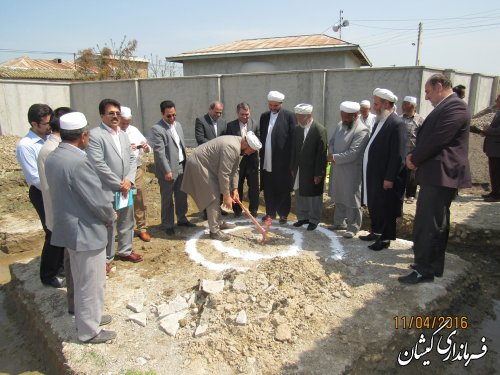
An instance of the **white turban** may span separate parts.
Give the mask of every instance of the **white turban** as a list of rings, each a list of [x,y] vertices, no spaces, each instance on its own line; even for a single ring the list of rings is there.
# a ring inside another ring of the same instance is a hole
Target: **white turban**
[[[285,98],[285,95],[280,92],[276,91],[270,91],[267,97],[268,101],[281,102],[283,102]]]
[[[377,88],[376,88],[373,93],[373,95],[378,97],[389,101],[393,103],[396,103],[398,99],[396,95],[391,91],[387,89]]]
[[[125,119],[129,119],[132,118],[131,108],[125,106],[121,106],[121,117]]]
[[[356,102],[350,101],[345,101],[341,103],[340,107],[340,111],[347,113],[355,113],[360,111],[360,104]]]
[[[252,131],[248,131],[246,134],[246,140],[249,146],[254,150],[258,151],[262,146],[262,145],[259,139],[258,138]]]
[[[366,107],[370,108],[371,106],[371,104],[369,100],[362,100],[360,103],[360,107]]]
[[[59,118],[60,128],[64,130],[78,130],[83,128],[87,126],[88,124],[87,120],[84,114],[80,112],[72,112],[64,115]]]
[[[417,104],[417,100],[416,97],[410,96],[405,96],[403,101],[406,102],[407,102],[411,103],[415,105]]]
[[[307,115],[312,114],[313,108],[313,106],[309,104],[304,103],[300,103],[294,107],[294,111],[296,114]]]

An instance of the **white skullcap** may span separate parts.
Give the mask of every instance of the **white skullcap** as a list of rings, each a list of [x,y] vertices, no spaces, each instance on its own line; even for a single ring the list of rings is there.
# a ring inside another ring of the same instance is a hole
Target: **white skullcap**
[[[309,104],[304,103],[300,103],[294,107],[294,111],[296,114],[307,115],[312,114],[313,108],[313,106]]]
[[[83,128],[87,126],[88,124],[87,120],[84,114],[80,112],[72,112],[64,115],[59,118],[60,128],[64,130],[78,130]]]
[[[369,100],[362,100],[360,103],[360,107],[366,107],[370,108],[371,106],[371,104]]]
[[[132,117],[131,109],[125,106],[121,106],[121,117],[127,119],[133,118]]]
[[[246,140],[249,146],[254,150],[258,151],[262,146],[262,145],[259,139],[258,138],[252,131],[248,131],[246,134]]]
[[[408,102],[416,105],[417,104],[417,100],[416,97],[410,96],[405,96],[403,101],[406,102]]]
[[[373,95],[378,97],[389,101],[393,103],[397,102],[398,99],[396,95],[391,91],[387,89],[377,88],[376,88],[373,93]]]
[[[347,113],[355,113],[360,111],[360,104],[356,102],[350,101],[345,101],[341,103],[340,108],[341,111]]]
[[[285,100],[285,95],[280,92],[276,91],[270,91],[267,97],[268,101],[283,102],[284,98]]]

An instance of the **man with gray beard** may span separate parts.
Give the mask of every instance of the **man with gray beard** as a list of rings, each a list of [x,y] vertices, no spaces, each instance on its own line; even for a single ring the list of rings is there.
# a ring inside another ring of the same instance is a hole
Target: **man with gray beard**
[[[363,153],[368,142],[370,131],[368,127],[363,124],[359,115],[361,105],[356,102],[346,101],[340,104],[341,121],[338,125],[328,144],[329,153],[327,160],[331,163],[329,185],[329,195],[335,204],[332,230],[347,230],[343,234],[343,238],[353,238],[359,230],[362,222],[361,199],[361,192],[363,157]]]
[[[401,118],[394,113],[394,107],[397,97],[390,90],[377,88],[373,93],[373,104],[377,119],[367,146],[364,153],[363,166],[363,201],[368,207],[371,220],[371,229],[369,235],[358,237],[363,241],[376,241],[367,247],[374,251],[379,251],[390,246],[390,240],[396,239],[396,218],[402,215],[402,206],[406,175],[405,162],[406,128]]]

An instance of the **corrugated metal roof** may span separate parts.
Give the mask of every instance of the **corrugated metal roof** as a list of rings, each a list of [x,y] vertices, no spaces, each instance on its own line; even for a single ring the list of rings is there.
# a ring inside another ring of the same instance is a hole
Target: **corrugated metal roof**
[[[47,60],[45,59],[33,59],[29,57],[23,56],[18,58],[17,58],[0,63],[0,78],[19,79],[38,79],[61,80],[75,80],[75,67],[73,62],[60,59]]]
[[[54,59],[50,60],[42,59],[33,59],[26,56],[21,57],[17,58],[0,63],[0,67],[3,68],[4,67],[12,69],[28,69],[55,70],[53,69],[62,70],[74,70],[74,63],[69,61],[65,61],[61,59]]]
[[[312,34],[314,35],[293,36],[269,38],[251,39],[236,41],[220,45],[183,53],[177,56],[196,54],[243,51],[250,50],[273,49],[282,49],[302,47],[319,47],[330,46],[347,45],[351,44],[342,40],[322,34]]]
[[[291,36],[282,37],[251,39],[237,41],[215,46],[182,53],[176,56],[166,57],[169,61],[181,63],[188,60],[214,58],[244,56],[278,54],[291,53],[308,53],[320,51],[325,52],[335,52],[339,50],[350,51],[360,60],[361,66],[371,66],[371,62],[359,46],[324,34],[315,34],[311,35]]]

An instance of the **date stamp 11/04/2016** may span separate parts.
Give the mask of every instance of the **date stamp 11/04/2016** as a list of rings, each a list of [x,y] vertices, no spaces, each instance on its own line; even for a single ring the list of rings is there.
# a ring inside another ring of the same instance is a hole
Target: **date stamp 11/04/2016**
[[[394,326],[396,330],[401,329],[436,329],[444,326],[448,329],[467,329],[469,325],[468,320],[466,316],[436,316],[414,315],[410,315],[408,316],[405,315],[401,316],[394,316]]]
[[[481,343],[480,352],[471,349],[474,345],[467,342],[459,342],[456,335],[459,329],[467,329],[469,325],[467,317],[463,316],[456,317],[446,316],[448,317],[412,316],[395,316],[395,329],[435,329],[431,334],[420,333],[417,342],[409,348],[406,348],[400,351],[398,357],[398,362],[400,366],[407,366],[413,361],[417,361],[422,358],[427,354],[435,350],[437,354],[443,356],[442,362],[447,362],[464,361],[464,367],[468,366],[472,360],[476,360],[481,358],[488,352],[488,347],[484,336],[480,338]],[[429,356],[422,361],[422,366],[430,366],[431,362]],[[444,329],[453,330],[447,336]]]

